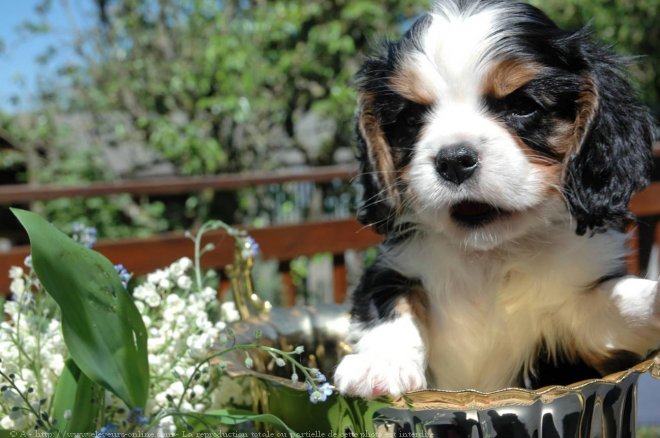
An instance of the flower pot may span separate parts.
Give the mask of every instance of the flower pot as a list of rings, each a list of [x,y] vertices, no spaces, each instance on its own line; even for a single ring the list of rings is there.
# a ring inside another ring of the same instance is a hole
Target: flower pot
[[[322,403],[312,404],[302,383],[292,382],[282,370],[268,365],[268,356],[256,361],[253,369],[246,368],[238,355],[229,365],[228,374],[250,390],[251,402],[247,407],[257,412],[276,414],[292,428],[309,436],[321,438],[343,436],[432,436],[437,438],[526,437],[635,437],[636,385],[640,375],[648,372],[660,379],[660,355],[628,369],[602,378],[578,382],[567,386],[554,386],[533,390],[509,388],[493,392],[425,390],[413,392],[397,398],[385,398],[369,401],[334,394]],[[345,306],[323,305],[313,308],[296,307],[291,309],[274,308],[270,311],[233,324],[237,342],[251,341],[256,330],[262,331],[261,342],[286,349],[304,344],[307,361],[331,377],[335,365],[351,348],[343,342],[349,325]]]

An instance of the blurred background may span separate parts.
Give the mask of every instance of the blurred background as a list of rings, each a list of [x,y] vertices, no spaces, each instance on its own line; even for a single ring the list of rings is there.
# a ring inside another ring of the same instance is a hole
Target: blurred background
[[[420,12],[428,8],[429,0],[319,0],[313,1],[206,0],[3,0],[0,21],[0,183],[81,184],[172,176],[195,176],[353,162],[353,116],[356,97],[350,81],[363,59],[385,37],[396,38]],[[354,193],[346,184],[328,183],[320,187],[280,186],[226,193],[200,192],[174,196],[120,196],[53,200],[30,205],[65,229],[77,221],[96,227],[101,238],[144,236],[169,230],[187,229],[213,216],[234,223],[264,225],[324,215],[352,215]],[[552,0],[535,2],[562,26],[577,27],[590,22],[598,38],[613,45],[619,53],[640,55],[629,69],[644,101],[659,114],[660,76],[660,42],[657,0]],[[0,237],[12,239],[6,211],[0,212]],[[313,193],[317,188],[324,195],[316,199]]]
[[[280,239],[277,229],[318,245],[294,257],[288,252],[286,263],[262,264],[259,288],[276,303],[291,304],[298,297],[310,304],[331,300],[341,301],[371,253],[362,251],[317,255],[320,236],[341,232],[326,224],[352,220],[358,189],[350,183],[354,171],[353,118],[356,97],[350,81],[365,56],[384,38],[397,38],[431,2],[424,0],[20,0],[0,0],[0,251],[8,251],[27,242],[6,206],[23,206],[40,213],[67,232],[77,223],[96,228],[101,239],[152,238],[196,227],[210,218],[257,228],[290,224],[327,223],[310,235],[298,228],[274,228],[272,239]],[[620,54],[637,56],[630,65],[630,76],[657,121],[660,114],[660,29],[657,23],[659,0],[535,0],[560,26],[574,28],[590,23],[597,38],[612,45]],[[631,263],[632,271],[658,275],[657,226],[660,199],[648,195],[642,206],[637,245],[640,251]],[[293,297],[282,298],[280,284],[267,280],[280,274]],[[329,277],[316,272],[314,264],[336,269]],[[374,244],[373,236],[353,245],[360,250]],[[646,420],[660,422],[660,400],[656,412]]]

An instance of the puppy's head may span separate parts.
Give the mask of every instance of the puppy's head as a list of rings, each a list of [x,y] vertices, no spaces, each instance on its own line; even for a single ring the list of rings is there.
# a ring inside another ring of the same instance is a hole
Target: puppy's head
[[[358,76],[359,106],[357,125],[364,193],[359,218],[386,235],[404,223],[414,223],[442,233],[468,247],[488,249],[530,232],[535,227],[572,216],[577,234],[622,226],[629,215],[627,205],[631,195],[647,183],[651,162],[652,127],[648,113],[640,106],[615,57],[589,40],[588,31],[564,32],[536,8],[526,4],[495,0],[440,0],[432,12],[420,18],[400,41],[387,44],[380,55],[367,60]]]

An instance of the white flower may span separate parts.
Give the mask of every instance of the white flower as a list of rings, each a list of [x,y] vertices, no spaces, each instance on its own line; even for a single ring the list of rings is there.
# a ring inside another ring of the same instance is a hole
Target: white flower
[[[187,290],[189,290],[192,286],[192,281],[190,277],[186,276],[182,276],[178,278],[177,279],[177,286],[182,289]]]
[[[12,279],[22,278],[24,272],[22,268],[17,266],[12,266],[9,271],[9,278]]]
[[[25,291],[25,280],[22,278],[17,278],[13,279],[10,285],[10,292],[14,294],[17,298],[21,297]]]
[[[14,425],[13,429],[18,430],[22,430],[33,427],[33,416],[24,415],[14,420]]]
[[[153,273],[147,275],[147,282],[153,284],[153,285],[158,284],[161,280],[166,279],[169,275],[168,271],[162,270],[158,270]]]
[[[164,321],[169,322],[176,321],[179,315],[179,311],[175,309],[166,306],[163,312],[163,317]]]
[[[174,277],[178,277],[182,275],[193,266],[192,262],[188,257],[184,257],[171,264],[169,268],[170,273]]]
[[[172,284],[170,280],[166,278],[162,278],[158,283],[158,285],[161,289],[165,290],[169,290],[172,286]]]
[[[138,286],[134,289],[133,294],[134,298],[145,301],[144,300],[151,294],[156,293],[156,289],[154,285],[153,284],[145,283],[145,284]]]
[[[208,316],[204,313],[200,313],[195,320],[195,324],[198,329],[205,331],[211,329],[213,326],[209,320],[208,321]]]
[[[162,348],[165,344],[166,340],[164,337],[158,336],[150,336],[147,341],[148,345],[148,349],[151,351],[156,351]]]
[[[193,263],[191,259],[187,257],[182,257],[184,258],[179,259],[177,263],[178,263],[180,269],[185,272],[191,268],[192,268],[193,264]]]
[[[11,317],[14,318],[14,316],[18,314],[18,306],[16,302],[14,301],[9,301],[4,303],[4,312]]]
[[[56,375],[59,375],[63,369],[65,364],[64,359],[62,355],[58,353],[51,355],[49,362],[48,362],[50,367]]]
[[[11,389],[6,390],[2,392],[2,397],[5,402],[10,406],[14,406],[22,404],[23,402],[22,398],[20,396],[15,390]]]
[[[206,287],[199,293],[199,297],[204,301],[208,303],[216,299],[217,297],[217,291],[214,289],[210,287]]]
[[[162,360],[162,356],[161,355],[153,354],[149,354],[148,357],[149,366],[155,369],[159,369],[163,362]],[[149,349],[151,349],[151,346],[149,346]]]
[[[236,321],[240,319],[240,315],[237,310],[234,301],[229,301],[221,304],[221,309],[222,319],[227,322],[232,322]]]
[[[0,422],[0,429],[5,430],[15,430],[14,421],[8,416],[4,416]]]
[[[193,386],[192,390],[194,393],[196,398],[198,398],[205,393],[205,388],[202,386],[198,384],[197,384]]]
[[[183,311],[186,307],[185,301],[175,294],[168,294],[165,299],[166,305],[167,308],[177,312]]]
[[[9,416],[14,422],[24,416],[25,412],[22,409],[14,410],[13,409],[9,411]]]
[[[72,415],[72,411],[69,409],[67,410],[65,410],[63,414],[64,419],[67,420],[71,419]]]
[[[183,394],[184,390],[184,386],[182,382],[180,381],[176,381],[169,386],[167,391],[170,396],[175,397],[179,397]]]
[[[155,292],[146,296],[144,300],[147,305],[153,308],[159,306],[161,302],[161,298],[159,294]]]
[[[206,356],[210,347],[212,343],[208,335],[203,333],[199,335],[192,335],[187,338],[186,343],[189,350],[189,354],[194,358]]]
[[[134,303],[139,312],[139,313],[143,314],[145,309],[145,306],[143,302],[138,300],[135,300]]]
[[[169,404],[169,400],[167,398],[168,395],[167,392],[160,392],[162,393],[158,393],[155,397],[156,404],[162,407],[166,406]]]
[[[165,417],[160,421],[158,426],[155,431],[155,436],[170,436],[176,433],[176,427],[174,421],[172,417]]]

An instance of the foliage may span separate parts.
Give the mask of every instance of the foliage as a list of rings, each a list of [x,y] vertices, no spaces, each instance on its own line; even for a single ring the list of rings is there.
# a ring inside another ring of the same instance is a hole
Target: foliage
[[[42,0],[33,17],[18,30],[25,39],[57,35],[62,44],[49,48],[38,58],[42,66],[37,95],[31,101],[31,114],[0,114],[0,134],[18,149],[0,149],[0,172],[10,170],[27,182],[83,183],[136,177],[157,165],[169,165],[175,174],[195,175],[297,164],[332,164],[339,150],[352,145],[355,94],[350,81],[365,55],[384,37],[397,37],[410,19],[429,6],[430,0],[356,0],[350,1],[302,0],[271,1],[93,0],[88,16],[78,11],[76,2]],[[235,198],[209,193],[171,200],[135,199],[128,196],[50,201],[33,206],[61,227],[81,219],[97,227],[103,237],[143,235],[169,229],[184,229],[211,216],[233,221],[278,217],[273,211],[292,207],[290,189],[280,189],[286,202],[267,202],[273,190],[244,190]],[[596,38],[612,44],[622,54],[643,55],[630,68],[645,101],[660,114],[659,29],[655,24],[659,5],[657,1],[601,0],[531,0],[564,27],[577,27],[591,21]],[[64,7],[71,21],[63,32],[50,22],[50,10]],[[148,159],[135,161],[126,149],[148,154]],[[124,157],[119,165],[107,165],[111,156]],[[307,206],[292,206],[317,215]],[[24,101],[29,96],[15,96]]]
[[[57,122],[56,115],[59,109],[50,103],[44,103],[36,114],[10,115],[0,113],[0,136],[8,140],[16,149],[0,149],[0,170],[16,176],[14,182],[25,182],[37,184],[81,185],[91,181],[111,181],[114,177],[104,161],[100,144],[86,145],[72,144],[70,130]],[[67,229],[72,223],[81,221],[96,227],[101,235],[107,239],[132,235],[142,236],[167,229],[168,221],[162,216],[165,209],[163,202],[134,199],[129,195],[117,195],[109,197],[59,199],[51,201],[33,203],[32,209],[52,219],[60,228]]]
[[[73,12],[67,35],[58,35],[68,42],[63,48],[50,47],[41,59],[44,67],[58,60],[57,50],[75,54],[65,65],[57,65],[58,76],[42,77],[34,113],[16,117],[5,115],[3,125],[20,151],[0,151],[0,161],[5,168],[26,169],[25,180],[62,183],[112,179],[131,176],[157,163],[172,163],[177,174],[196,175],[255,168],[272,168],[291,163],[324,164],[333,162],[335,149],[352,145],[352,119],[355,97],[350,80],[378,37],[399,34],[402,22],[428,6],[428,0],[365,0],[342,2],[291,0],[279,2],[244,1],[100,0],[93,2],[93,14],[84,25],[75,22]],[[121,197],[111,201],[62,201],[45,203],[40,211],[62,226],[85,217],[106,237],[128,234],[126,224],[134,224],[139,232],[185,227],[178,216],[158,220],[163,207]],[[126,163],[121,174],[112,171],[98,157],[119,152],[115,146],[133,142],[156,154],[151,163]],[[25,35],[53,34],[48,12],[53,7],[73,8],[70,2],[52,3],[46,0],[37,8],[35,18],[21,28]],[[91,119],[90,144],[81,145],[66,124],[66,118],[83,114]],[[190,200],[193,210],[185,215],[206,218],[212,198],[193,196]]]
[[[93,244],[93,233],[77,226],[78,242],[64,236],[36,215],[22,211],[15,211],[29,232],[32,242],[32,256],[27,263],[28,271],[16,266],[10,270],[12,300],[4,305],[8,318],[0,330],[2,396],[0,403],[0,429],[43,430],[58,436],[71,432],[134,432],[173,433],[181,430],[214,432],[217,425],[237,425],[248,421],[269,423],[295,435],[279,418],[226,408],[228,400],[249,397],[249,391],[223,378],[227,355],[236,352],[244,354],[246,366],[251,367],[253,352],[261,352],[272,359],[272,366],[290,366],[293,371],[292,379],[304,381],[309,389],[310,402],[325,401],[329,390],[325,377],[318,370],[305,367],[298,360],[303,346],[288,352],[258,344],[259,333],[253,342],[236,344],[233,334],[225,325],[230,313],[235,313],[230,306],[219,307],[215,291],[204,283],[213,276],[202,276],[199,260],[204,250],[200,245],[204,230],[224,228],[236,239],[237,257],[253,257],[259,246],[246,234],[216,221],[210,223],[196,236],[191,236],[195,244],[195,263],[186,257],[151,274],[133,290],[132,298],[124,288],[128,277],[122,266],[113,266],[99,254],[85,247]],[[126,327],[118,327],[113,320],[121,320]],[[93,345],[84,341],[94,338]]]
[[[45,289],[59,305],[64,339],[69,353],[82,373],[94,382],[113,392],[132,408],[145,407],[149,383],[149,374],[147,358],[147,331],[138,310],[123,284],[113,265],[107,258],[69,238],[36,214],[22,210],[13,210],[30,236],[33,268]]]
[[[575,28],[588,24],[593,28],[595,38],[609,44],[620,54],[639,57],[632,62],[629,67],[634,81],[638,84],[642,100],[652,108],[657,117],[660,113],[660,28],[657,24],[657,18],[660,11],[660,3],[655,0],[615,0],[530,0],[530,3],[542,9],[561,26],[568,28]]]

